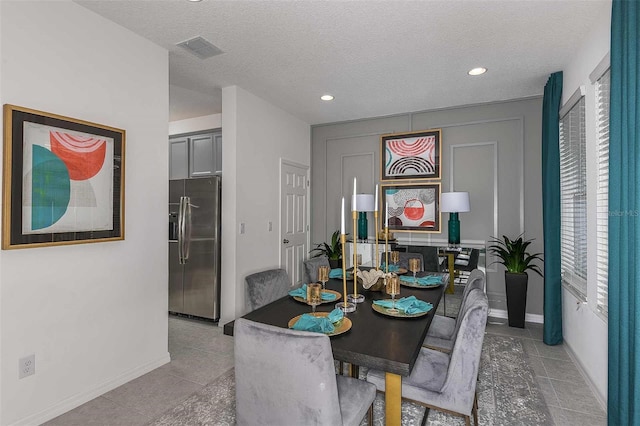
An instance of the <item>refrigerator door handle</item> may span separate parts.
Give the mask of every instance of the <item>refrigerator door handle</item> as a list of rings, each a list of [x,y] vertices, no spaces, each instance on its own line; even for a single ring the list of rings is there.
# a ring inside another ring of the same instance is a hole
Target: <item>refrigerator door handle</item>
[[[184,196],[180,198],[178,213],[178,255],[180,264],[185,264],[184,250],[185,228],[185,198]]]
[[[185,229],[183,239],[184,237],[184,250],[183,248],[184,263],[186,263],[189,258],[191,241],[191,233],[192,221],[191,206],[190,197],[184,197],[185,199],[184,215]]]

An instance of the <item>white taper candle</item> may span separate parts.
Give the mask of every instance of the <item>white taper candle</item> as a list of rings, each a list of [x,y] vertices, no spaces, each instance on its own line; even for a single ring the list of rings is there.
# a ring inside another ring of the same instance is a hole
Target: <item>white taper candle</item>
[[[376,184],[375,187],[375,198],[374,211],[377,212],[378,212],[378,184]]]
[[[389,216],[388,205],[385,210],[385,227],[388,228]]]
[[[341,208],[341,234],[344,235],[345,233],[345,203],[344,196],[342,197]]]
[[[357,193],[357,179],[358,178],[354,177],[353,186],[353,194],[352,207],[352,211],[357,211],[357,201],[356,197]]]

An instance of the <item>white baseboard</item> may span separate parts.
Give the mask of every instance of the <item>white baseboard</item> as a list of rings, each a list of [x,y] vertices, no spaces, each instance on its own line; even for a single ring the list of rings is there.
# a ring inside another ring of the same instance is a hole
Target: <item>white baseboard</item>
[[[595,396],[604,412],[607,413],[607,400],[605,396],[600,393],[591,378],[588,374],[586,370],[581,363],[571,347],[565,339],[564,344],[565,348],[569,356],[578,369]]]
[[[535,314],[525,313],[525,322],[537,323],[542,324],[544,323],[544,316],[539,314]],[[506,319],[508,318],[508,314],[506,310],[490,309],[489,313],[489,317],[499,318]]]
[[[153,370],[171,361],[168,351],[165,355],[158,359],[128,371],[89,390],[72,396],[61,401],[53,406],[15,422],[13,425],[28,425],[41,424],[69,411],[97,397]]]

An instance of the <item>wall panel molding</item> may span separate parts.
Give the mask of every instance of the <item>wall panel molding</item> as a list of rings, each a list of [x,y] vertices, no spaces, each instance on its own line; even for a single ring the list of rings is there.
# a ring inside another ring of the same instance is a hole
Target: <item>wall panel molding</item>
[[[340,190],[350,195],[351,179],[356,175],[358,179],[373,176],[373,184],[379,181],[380,136],[385,134],[436,128],[443,129],[442,152],[442,192],[453,189],[474,191],[473,201],[479,207],[475,216],[473,210],[463,218],[463,238],[465,242],[480,241],[488,242],[489,237],[522,233],[527,229],[528,236],[539,241],[543,239],[541,221],[539,182],[541,107],[541,97],[479,105],[470,105],[426,111],[411,112],[389,116],[312,126],[312,149],[314,154],[312,172],[316,180],[312,182],[313,209],[315,240],[321,241],[338,218]],[[491,284],[488,289],[501,297],[492,304],[493,309],[503,309],[504,289],[502,269],[494,265],[488,268]],[[446,217],[443,217],[443,232],[439,234],[419,235],[415,233],[400,233],[401,241],[447,242]],[[541,284],[535,279],[531,281],[527,310],[538,315],[542,310]],[[359,192],[368,192],[366,187],[359,185]],[[487,266],[494,260],[487,255]],[[366,155],[366,164],[362,163],[361,155]],[[352,170],[355,164],[363,170]]]
[[[450,186],[449,191],[453,191],[455,187],[455,179],[454,175],[455,163],[455,149],[475,148],[483,146],[489,146],[492,150],[493,165],[492,169],[493,179],[493,230],[492,235],[494,236],[498,235],[498,228],[499,206],[498,201],[499,197],[498,188],[498,141],[492,141],[488,142],[484,142],[450,145],[450,151],[449,162]]]

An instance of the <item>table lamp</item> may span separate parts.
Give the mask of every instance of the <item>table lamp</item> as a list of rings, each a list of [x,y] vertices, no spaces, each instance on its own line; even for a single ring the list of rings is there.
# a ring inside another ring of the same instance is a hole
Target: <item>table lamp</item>
[[[469,196],[469,192],[449,192],[441,194],[440,211],[450,213],[448,224],[448,242],[450,246],[455,247],[460,244],[460,222],[457,213],[470,211]]]
[[[357,205],[358,218],[357,227],[357,238],[361,240],[366,240],[368,237],[368,222],[366,214],[375,210],[374,195],[372,194],[356,194],[356,203],[351,205]]]

